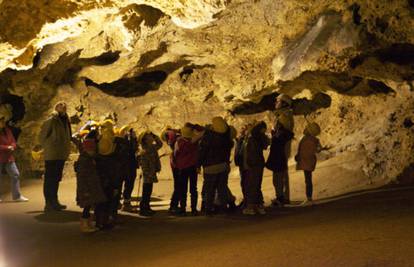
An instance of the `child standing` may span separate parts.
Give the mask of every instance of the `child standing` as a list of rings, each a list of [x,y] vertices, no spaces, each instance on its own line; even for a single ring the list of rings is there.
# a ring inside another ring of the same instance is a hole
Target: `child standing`
[[[97,147],[96,140],[93,138],[86,138],[82,143],[82,149],[78,159],[75,165],[77,184],[77,205],[84,209],[80,221],[80,228],[82,232],[94,232],[98,230],[92,223],[92,219],[90,214],[90,210],[103,203],[107,200],[101,185],[97,170],[95,158]],[[95,209],[95,216],[99,218],[99,211]]]
[[[304,129],[304,135],[299,144],[298,152],[295,158],[297,162],[297,170],[303,170],[304,172],[306,187],[306,194],[307,200],[304,201],[302,205],[312,205],[313,197],[312,199],[313,193],[312,173],[315,169],[317,161],[316,155],[321,149],[320,141],[317,137],[321,131],[320,126],[316,123],[311,123]]]
[[[150,131],[145,131],[139,136],[138,141],[141,145],[142,149],[138,157],[139,164],[142,170],[143,178],[143,187],[142,198],[140,204],[140,209],[139,214],[143,216],[150,216],[155,213],[150,206],[150,201],[153,188],[153,183],[158,183],[157,173],[161,171],[161,165],[160,158],[158,154],[158,150],[162,147],[162,143],[161,139]]]

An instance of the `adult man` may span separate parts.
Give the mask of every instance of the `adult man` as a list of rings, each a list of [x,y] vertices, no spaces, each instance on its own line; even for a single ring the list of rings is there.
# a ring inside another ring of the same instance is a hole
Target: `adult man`
[[[276,99],[275,108],[275,121],[274,126],[272,131],[272,135],[276,134],[277,125],[283,125],[285,130],[289,132],[294,133],[294,121],[292,107],[292,99],[288,95],[284,94],[280,94]],[[273,178],[274,184],[280,188],[277,189],[278,195],[277,199],[273,200],[272,203],[276,206],[281,206],[290,203],[290,197],[289,180],[288,171],[287,169],[282,172],[273,172]],[[289,141],[288,139],[284,146],[285,154],[285,158],[287,162],[291,154],[291,141],[293,137],[292,135]],[[283,203],[279,200],[283,199]]]
[[[67,208],[66,206],[59,203],[58,196],[58,192],[59,184],[62,179],[65,162],[69,156],[71,143],[71,127],[67,112],[66,114],[67,108],[66,103],[62,102],[58,102],[55,106],[54,110],[48,119],[43,123],[40,134],[40,142],[44,149],[45,171],[44,185],[45,211],[59,211]]]

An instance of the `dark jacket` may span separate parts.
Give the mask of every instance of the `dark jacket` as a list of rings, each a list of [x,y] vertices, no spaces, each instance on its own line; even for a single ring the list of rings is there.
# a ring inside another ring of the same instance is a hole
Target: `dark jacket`
[[[94,158],[86,153],[81,153],[78,159],[75,163],[76,176],[77,180],[77,198],[76,198],[78,206],[83,208],[89,206],[93,206],[99,203],[105,202],[106,198],[102,186],[101,181],[98,175],[97,170],[96,162]]]
[[[236,144],[234,153],[234,157],[235,165],[240,167],[241,166],[243,165],[243,142],[245,141],[246,137],[247,136],[241,136],[236,140]]]
[[[264,168],[265,164],[265,160],[263,155],[263,151],[268,148],[269,142],[268,137],[263,133],[261,131],[262,128],[267,126],[264,122],[255,126],[251,131],[250,135],[248,136],[247,143],[244,150],[243,156],[245,165],[245,169],[257,169]]]
[[[280,172],[288,170],[288,160],[286,152],[286,146],[290,140],[294,137],[292,132],[284,128],[280,128],[273,134],[272,139],[269,156],[266,163],[266,168],[275,172]]]
[[[72,136],[70,123],[67,115],[61,117],[57,112],[53,112],[49,118],[44,122],[41,128],[40,137],[40,142],[44,149],[44,160],[65,160],[69,157],[71,144],[71,136]]]
[[[224,163],[228,164],[230,162],[230,158],[231,150],[233,146],[233,142],[230,136],[230,130],[222,134],[213,131],[207,128],[203,137],[200,142],[199,154],[199,158],[198,165],[201,166],[206,167],[218,164]]]
[[[5,127],[4,129],[0,130],[0,163],[5,163],[14,162],[15,160],[13,153],[8,147],[11,146],[15,149],[16,149],[16,142],[11,130],[9,127]]]
[[[174,165],[176,168],[181,170],[184,169],[197,166],[198,160],[198,143],[192,143],[191,139],[188,139],[183,137],[179,137],[176,142],[175,144],[174,155]]]

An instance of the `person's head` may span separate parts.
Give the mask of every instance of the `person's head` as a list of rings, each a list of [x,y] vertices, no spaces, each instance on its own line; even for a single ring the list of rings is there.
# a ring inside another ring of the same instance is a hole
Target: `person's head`
[[[276,125],[276,130],[283,129],[281,128],[285,129],[289,129],[290,121],[289,117],[287,115],[281,114],[278,118]]]
[[[142,146],[151,145],[154,141],[154,134],[150,131],[144,131],[139,135],[138,140],[139,144],[144,145]]]
[[[187,125],[184,125],[181,129],[181,136],[188,139],[192,139],[192,138],[194,135],[193,129],[186,124]]]
[[[276,98],[275,107],[277,109],[281,109],[287,107],[291,107],[292,103],[292,99],[287,95],[285,94],[281,94]]]
[[[67,106],[65,102],[61,101],[57,103],[56,103],[55,107],[55,111],[58,112],[59,115],[65,115],[67,111]]]
[[[319,125],[317,123],[313,122],[307,125],[304,131],[305,136],[306,135],[310,135],[315,137],[319,135],[321,131],[321,129]]]
[[[222,133],[222,134],[227,132],[228,128],[228,126],[226,122],[223,118],[218,116],[219,117],[214,117],[212,120],[212,124],[211,126],[213,131],[218,133]]]

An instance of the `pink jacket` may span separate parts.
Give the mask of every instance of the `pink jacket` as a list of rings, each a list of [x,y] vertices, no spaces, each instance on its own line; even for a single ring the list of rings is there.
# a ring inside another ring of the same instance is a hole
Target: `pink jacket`
[[[179,137],[175,145],[174,154],[174,159],[175,167],[178,169],[184,169],[196,166],[198,161],[198,143],[192,143],[191,140],[183,137]]]
[[[307,135],[305,135],[301,140],[299,144],[298,152],[295,158],[297,162],[297,170],[312,171],[314,171],[316,166],[317,159],[316,155],[319,151],[320,147],[320,143],[319,139],[313,136]]]
[[[11,146],[15,149],[16,149],[16,142],[14,137],[10,129],[10,128],[7,127],[3,129],[5,130],[0,130],[0,163],[5,163],[14,162],[15,160],[13,153],[8,147]]]

